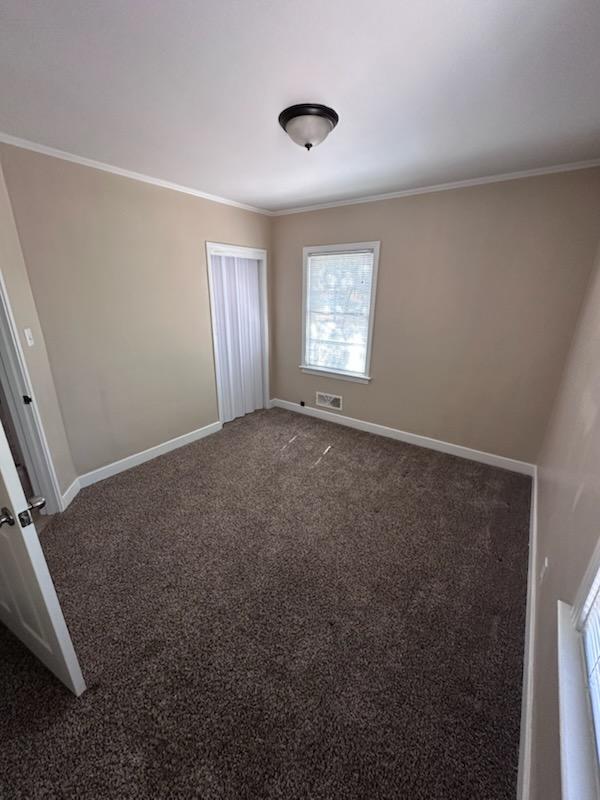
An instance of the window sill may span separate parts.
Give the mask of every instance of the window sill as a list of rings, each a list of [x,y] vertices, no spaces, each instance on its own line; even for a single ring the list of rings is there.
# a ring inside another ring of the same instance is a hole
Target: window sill
[[[558,661],[559,683],[559,721],[562,793],[563,800],[597,800],[599,796],[597,780],[597,760],[594,737],[587,697],[580,636],[574,626],[571,605],[558,601]]]
[[[371,381],[371,377],[367,376],[359,375],[355,373],[339,371],[334,371],[327,369],[305,365],[299,365],[299,368],[304,372],[308,374],[325,376],[330,378],[367,384]]]

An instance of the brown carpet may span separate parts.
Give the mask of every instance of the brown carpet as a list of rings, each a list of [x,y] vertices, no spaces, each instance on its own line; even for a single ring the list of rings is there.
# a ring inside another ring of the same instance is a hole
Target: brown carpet
[[[219,433],[82,491],[67,512],[53,520],[41,539],[89,688],[79,701],[72,697],[4,628],[0,628],[0,797],[5,798],[146,798],[395,800],[514,800],[517,766],[530,489],[530,478],[274,409],[234,421]]]

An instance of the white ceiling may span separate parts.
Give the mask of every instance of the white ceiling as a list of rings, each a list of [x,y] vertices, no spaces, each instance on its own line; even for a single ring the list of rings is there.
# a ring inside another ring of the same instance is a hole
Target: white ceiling
[[[598,158],[600,149],[600,0],[179,0],[2,0],[0,7],[0,132],[265,209],[275,210]],[[277,124],[277,116],[284,107],[305,100],[334,106],[341,122],[325,143],[308,153],[291,142]]]

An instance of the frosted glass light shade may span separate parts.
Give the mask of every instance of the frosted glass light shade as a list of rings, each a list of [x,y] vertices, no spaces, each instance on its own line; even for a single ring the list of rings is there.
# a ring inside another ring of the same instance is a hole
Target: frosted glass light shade
[[[314,146],[319,144],[326,138],[336,125],[338,121],[338,115],[333,109],[319,104],[300,104],[284,110],[279,116],[279,123],[293,141],[309,150]]]
[[[321,143],[326,138],[333,128],[331,121],[322,117],[311,115],[304,115],[293,118],[286,126],[286,132],[294,142],[301,146],[310,148]]]

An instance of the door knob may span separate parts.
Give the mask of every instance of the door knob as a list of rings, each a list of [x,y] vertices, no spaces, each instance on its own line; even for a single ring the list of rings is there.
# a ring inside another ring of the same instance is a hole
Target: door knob
[[[0,510],[0,528],[5,524],[12,526],[15,524],[15,520],[9,508],[3,506]]]
[[[40,496],[34,496],[28,499],[29,504],[27,510],[31,511],[37,509],[41,509],[45,507],[46,501],[44,497]]]

